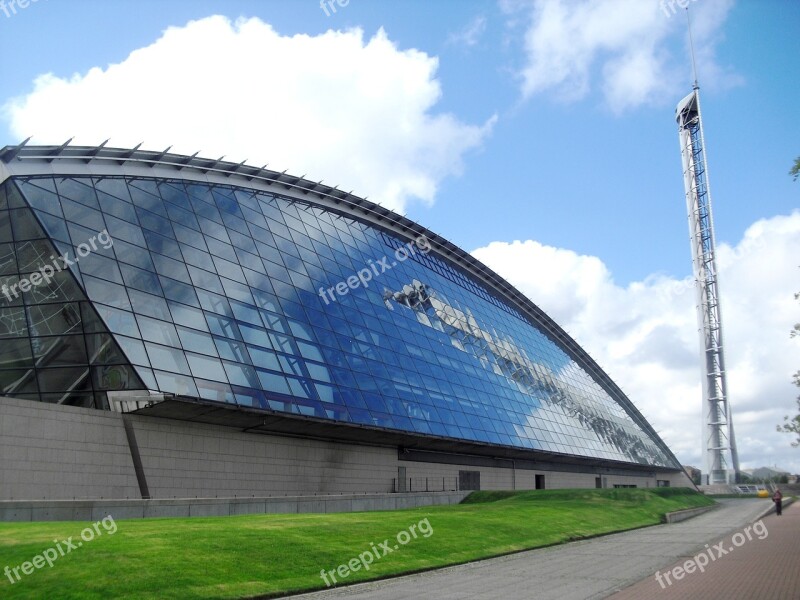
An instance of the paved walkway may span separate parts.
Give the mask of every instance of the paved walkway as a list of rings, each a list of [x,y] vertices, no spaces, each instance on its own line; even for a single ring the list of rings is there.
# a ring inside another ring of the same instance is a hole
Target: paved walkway
[[[425,573],[301,595],[294,598],[305,600],[353,599],[364,600],[414,600],[434,597],[438,600],[550,600],[578,600],[605,598],[642,580],[639,584],[624,591],[617,599],[667,598],[786,599],[798,600],[798,526],[800,522],[800,506],[788,507],[781,518],[772,516],[764,519],[769,534],[762,540],[752,531],[751,539],[714,565],[731,569],[743,577],[750,577],[756,571],[766,577],[781,577],[783,590],[795,589],[793,594],[765,596],[742,594],[739,587],[723,596],[696,592],[683,596],[667,596],[654,579],[657,570],[662,572],[705,549],[705,543],[726,539],[726,547],[731,545],[731,536],[756,520],[772,504],[765,499],[721,500],[721,507],[681,523],[657,526],[438,570]],[[710,587],[728,575],[707,569],[705,574],[693,573],[667,587],[670,593],[682,593],[684,584],[698,585],[707,579]],[[752,554],[761,566],[744,569],[742,563]],[[764,564],[774,562],[774,567],[768,570]],[[649,586],[638,591],[637,585]]]
[[[751,541],[734,533],[715,540],[723,543],[722,550],[729,552],[711,563],[700,572],[688,565],[693,572],[683,575],[678,571],[681,580],[675,581],[671,578],[671,586],[665,579],[665,574],[696,556],[699,562],[707,561],[698,555],[687,555],[677,562],[660,570],[661,585],[653,575],[611,597],[610,600],[639,600],[645,598],[655,598],[659,600],[730,599],[765,600],[800,600],[800,504],[794,503],[783,511],[783,516],[771,515],[763,519],[764,530],[759,527]],[[714,557],[719,553],[714,549]]]

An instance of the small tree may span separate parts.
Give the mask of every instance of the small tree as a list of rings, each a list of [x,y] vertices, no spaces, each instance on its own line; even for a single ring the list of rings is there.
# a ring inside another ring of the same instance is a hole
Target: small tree
[[[790,444],[794,447],[800,446],[800,396],[797,400],[798,408],[798,414],[791,419],[788,415],[784,416],[784,423],[777,426],[777,431],[787,433],[795,434],[798,438]],[[800,386],[800,370],[794,376],[796,385]]]
[[[791,445],[794,447],[800,446],[800,395],[797,399],[798,407],[798,414],[791,419],[788,415],[784,416],[784,423],[777,426],[777,431],[779,432],[796,434],[797,438]],[[790,337],[794,338],[800,334],[800,323],[796,323],[790,333]],[[795,172],[795,180],[800,170],[800,157],[796,161],[793,171]],[[800,388],[800,370],[794,374],[794,384]],[[794,295],[796,300],[800,299],[800,292]]]
[[[800,157],[796,158],[793,166],[789,173],[794,178],[792,179],[796,181],[800,175]]]

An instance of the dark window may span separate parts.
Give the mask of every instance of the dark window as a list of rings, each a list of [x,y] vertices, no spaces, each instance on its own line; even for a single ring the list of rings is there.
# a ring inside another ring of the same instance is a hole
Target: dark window
[[[480,471],[473,471],[459,470],[459,490],[480,490]]]

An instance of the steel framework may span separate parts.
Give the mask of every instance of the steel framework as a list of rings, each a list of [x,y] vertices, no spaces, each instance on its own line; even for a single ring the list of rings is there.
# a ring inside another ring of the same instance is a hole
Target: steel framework
[[[739,465],[734,434],[731,409],[728,401],[717,271],[715,257],[715,242],[712,209],[705,152],[699,94],[699,89],[696,84],[693,91],[678,104],[676,111],[683,168],[683,172],[697,299],[696,305],[702,357],[703,409],[703,452],[705,466],[703,484],[735,483],[739,471]]]

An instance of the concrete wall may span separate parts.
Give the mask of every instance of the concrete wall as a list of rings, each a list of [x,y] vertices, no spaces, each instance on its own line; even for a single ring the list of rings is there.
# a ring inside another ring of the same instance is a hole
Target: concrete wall
[[[96,521],[110,515],[115,519],[211,516],[234,516],[252,514],[328,513],[402,509],[436,505],[459,504],[470,492],[437,492],[432,493],[295,496],[262,498],[190,499],[158,500],[65,500],[39,501],[0,501],[0,521]]]
[[[0,398],[0,500],[22,499],[117,498],[141,498],[127,441],[120,415],[96,410],[47,404],[31,401]]]
[[[399,467],[406,468],[406,477],[414,480],[413,491],[424,491],[425,482],[431,491],[454,488],[460,470],[481,471],[481,489],[535,489],[535,475],[544,475],[546,488],[595,487],[595,474],[467,466],[399,460],[396,447],[378,447],[240,432],[232,428],[132,415],[125,416],[133,434],[151,499],[255,497],[361,493],[383,494],[392,492]],[[0,500],[142,499],[122,414],[0,397]],[[620,483],[655,488],[656,476],[603,475],[606,488]],[[688,485],[677,476],[658,475],[658,479],[672,479],[672,485]]]
[[[150,493],[152,498],[287,495],[358,492],[388,493],[392,491],[392,479],[397,477],[397,452],[395,448],[380,448],[241,432],[231,428],[130,415]]]
[[[546,470],[527,470],[503,468],[479,467],[412,462],[403,461],[399,464],[407,466],[407,477],[415,479],[415,484],[424,484],[424,479],[428,477],[430,490],[441,489],[442,478],[450,480],[458,477],[459,470],[481,470],[481,489],[519,489],[535,489],[535,475],[543,475],[545,489],[573,488],[596,488],[596,477],[600,476],[602,487],[612,488],[616,485],[635,485],[640,488],[648,488],[657,487],[657,480],[666,480],[670,482],[670,487],[693,487],[691,481],[682,473],[663,473],[652,476],[645,475],[633,476],[600,473],[577,473]]]

